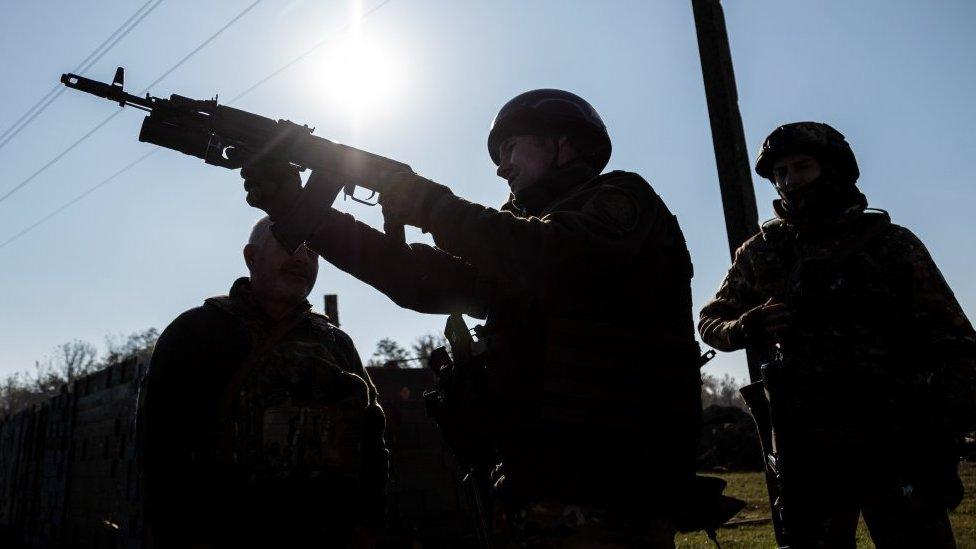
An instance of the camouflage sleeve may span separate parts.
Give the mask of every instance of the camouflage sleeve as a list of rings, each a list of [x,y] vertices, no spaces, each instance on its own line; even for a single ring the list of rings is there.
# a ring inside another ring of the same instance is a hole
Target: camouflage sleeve
[[[460,312],[479,318],[485,318],[487,305],[485,286],[476,269],[462,260],[434,247],[422,244],[407,244],[401,243],[343,213],[332,210],[308,240],[309,247],[335,266],[376,288],[402,307],[426,313],[445,314]]]
[[[384,412],[379,402],[376,388],[364,367],[352,340],[349,336],[340,330],[335,329],[347,360],[350,372],[359,376],[365,381],[368,388],[370,404],[366,416],[363,468],[363,480],[361,493],[360,512],[364,526],[377,533],[382,530],[385,514],[387,487],[389,476],[389,453],[385,440],[385,431],[386,421]]]
[[[939,412],[950,427],[958,432],[966,432],[976,428],[976,333],[937,266],[920,240],[907,229],[896,227],[894,234],[898,243],[892,254],[908,264],[911,317],[913,324],[909,332],[919,337],[921,357],[927,361],[930,372],[930,384],[941,408]]]
[[[541,217],[519,217],[508,211],[501,211],[468,202],[453,195],[445,195],[433,206],[429,229],[439,248],[464,258],[481,272],[505,282],[510,287],[529,288],[550,277],[571,272],[576,274],[588,272],[582,267],[591,266],[603,275],[625,268],[641,250],[648,236],[662,218],[663,205],[645,180],[634,174],[609,180],[582,208],[552,212]]]
[[[765,301],[755,286],[755,280],[749,259],[757,236],[744,244],[736,251],[733,263],[714,298],[707,303],[701,311],[699,317],[698,330],[703,342],[718,350],[728,352],[744,348],[746,344],[742,328],[739,319],[744,313],[761,304]]]

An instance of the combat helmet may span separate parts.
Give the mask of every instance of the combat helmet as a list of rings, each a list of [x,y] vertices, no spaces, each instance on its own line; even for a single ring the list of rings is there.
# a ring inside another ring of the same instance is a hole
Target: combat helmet
[[[775,129],[765,140],[758,155],[755,167],[756,174],[773,181],[773,164],[777,158],[787,154],[800,153],[811,154],[825,163],[833,165],[841,176],[853,183],[859,178],[859,169],[854,155],[850,146],[843,135],[828,124],[808,121],[785,124]]]
[[[490,156],[496,165],[500,164],[499,147],[507,138],[517,135],[557,135],[564,134],[571,137],[583,156],[600,172],[608,163],[611,153],[611,141],[602,118],[588,102],[573,93],[556,89],[537,89],[520,94],[509,101],[502,107],[492,122],[487,144]]]

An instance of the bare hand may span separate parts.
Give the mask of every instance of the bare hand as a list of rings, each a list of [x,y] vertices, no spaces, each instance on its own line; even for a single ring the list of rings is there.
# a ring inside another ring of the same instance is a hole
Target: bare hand
[[[244,187],[247,194],[246,199],[249,205],[263,210],[275,219],[287,214],[301,192],[302,184],[298,169],[284,162],[262,162],[250,165],[241,170],[241,175],[244,180]]]
[[[429,222],[429,216],[430,210],[437,199],[446,194],[452,194],[448,188],[411,172],[398,172],[389,175],[386,179],[384,189],[380,194],[379,201],[383,210],[384,218],[389,222],[394,222],[406,225],[410,225],[426,229]]]

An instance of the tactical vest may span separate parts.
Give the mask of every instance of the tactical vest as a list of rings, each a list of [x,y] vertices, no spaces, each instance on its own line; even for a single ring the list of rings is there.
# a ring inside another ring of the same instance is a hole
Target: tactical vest
[[[897,268],[899,258],[889,256],[881,243],[892,226],[886,213],[865,213],[843,231],[816,239],[803,240],[790,225],[780,222],[763,225],[763,238],[773,251],[756,258],[757,284],[764,292],[787,304],[793,316],[793,325],[782,343],[781,353],[797,388],[797,414],[813,428],[842,428],[861,433],[865,427],[880,433],[883,424],[894,426],[903,424],[899,417],[910,412],[905,404],[914,401],[911,395],[922,385],[916,377],[922,370],[912,334],[908,332],[908,291],[906,274]]]
[[[691,326],[673,326],[674,320],[686,316],[690,307],[690,283],[693,271],[686,244],[676,218],[662,204],[660,209],[668,215],[648,238],[642,251],[627,270],[641,273],[640,281],[620,281],[627,286],[619,295],[658,292],[672,294],[688,293],[688,304],[678,299],[672,306],[680,310],[627,311],[627,302],[616,302],[608,304],[607,316],[550,315],[546,320],[543,390],[541,397],[543,421],[563,428],[626,432],[630,433],[656,431],[665,425],[654,425],[653,418],[695,415],[697,411],[688,410],[689,393],[698,392],[698,361],[700,353]],[[597,189],[631,174],[612,172],[598,177],[585,187]],[[608,292],[622,289],[607,287]],[[658,330],[655,324],[666,326]]]
[[[351,361],[337,338],[334,327],[322,316],[310,312],[269,351],[245,360],[252,362],[238,383],[228,387],[231,405],[217,418],[214,462],[231,478],[260,490],[288,497],[300,492],[299,501],[328,491],[334,494],[355,494],[360,484],[364,423],[369,397],[367,384],[361,377],[345,371]],[[237,319],[250,334],[253,348],[258,348],[269,331],[268,322],[228,296],[208,299],[206,303]]]
[[[566,310],[526,311],[522,330],[539,332],[538,351],[514,359],[526,367],[509,379],[509,386],[530,383],[534,371],[541,371],[532,419],[523,426],[524,432],[501,457],[514,464],[524,461],[531,472],[544,461],[546,467],[516,481],[539,486],[541,492],[565,493],[565,497],[583,502],[593,495],[594,501],[621,505],[650,484],[655,484],[662,494],[667,492],[669,483],[679,484],[692,478],[700,409],[699,348],[694,338],[690,294],[691,264],[686,244],[675,217],[660,203],[661,218],[624,274],[601,288],[578,292],[577,302],[571,303],[572,294],[560,294],[559,302],[568,305]],[[612,172],[592,180],[558,203],[559,209],[573,210],[617,177],[635,177],[621,172]],[[639,309],[633,296],[660,295],[660,308]],[[639,505],[654,504],[645,498]]]

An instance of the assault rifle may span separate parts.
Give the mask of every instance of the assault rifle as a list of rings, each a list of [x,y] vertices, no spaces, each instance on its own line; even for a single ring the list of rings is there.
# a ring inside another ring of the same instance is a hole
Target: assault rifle
[[[794,433],[792,422],[792,396],[789,391],[792,384],[788,378],[789,371],[782,358],[778,357],[760,367],[761,379],[742,388],[739,392],[752,413],[759,434],[768,494],[771,506],[773,526],[778,549],[790,549],[792,541],[792,521],[793,504],[790,500],[786,480],[790,475],[791,460],[784,451],[792,446],[789,439]]]
[[[239,169],[253,163],[268,160],[288,163],[302,170],[311,169],[311,174],[305,186],[295,219],[308,220],[309,224],[320,217],[314,214],[328,209],[341,191],[356,201],[374,206],[369,200],[377,193],[383,193],[383,182],[389,174],[413,170],[406,164],[313,135],[313,128],[284,120],[276,120],[219,104],[216,97],[210,100],[197,100],[174,94],[167,99],[147,95],[142,97],[126,93],[123,88],[124,69],[119,66],[111,85],[73,74],[63,74],[60,81],[68,87],[149,112],[142,125],[139,140],[201,158],[208,164],[231,169]],[[308,226],[289,226],[284,233],[276,230],[275,236],[293,252],[312,228]],[[403,241],[403,225],[384,223],[384,231]],[[358,185],[374,193],[364,200],[355,197],[354,192]]]
[[[490,496],[492,483],[491,473],[495,464],[493,443],[491,439],[492,407],[485,360],[487,349],[483,327],[477,326],[474,330],[479,339],[475,341],[460,314],[450,314],[444,333],[451,349],[450,354],[445,347],[436,348],[429,357],[428,364],[437,377],[435,388],[424,392],[427,413],[438,425],[445,440],[464,474],[462,483],[474,512],[479,547],[490,548],[490,527],[493,510]]]

